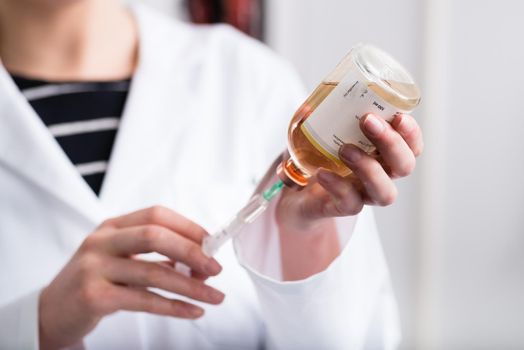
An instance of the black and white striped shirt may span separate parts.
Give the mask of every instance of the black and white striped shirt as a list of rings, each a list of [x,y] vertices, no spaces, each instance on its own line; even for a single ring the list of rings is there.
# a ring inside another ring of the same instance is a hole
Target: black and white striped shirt
[[[79,172],[95,193],[99,194],[128,93],[131,79],[103,82],[50,82],[13,75],[13,79],[21,91]]]

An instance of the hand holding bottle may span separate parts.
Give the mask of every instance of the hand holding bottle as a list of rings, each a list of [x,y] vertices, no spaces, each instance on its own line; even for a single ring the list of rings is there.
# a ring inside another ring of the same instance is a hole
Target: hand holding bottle
[[[361,211],[364,204],[384,206],[394,203],[397,193],[393,179],[409,175],[415,167],[415,158],[422,153],[423,145],[422,133],[417,123],[411,116],[403,114],[395,116],[391,124],[376,116],[370,114],[360,119],[360,127],[363,132],[376,147],[380,156],[369,155],[356,146],[350,145],[345,145],[340,148],[339,157],[352,172],[350,176],[344,177],[324,169],[319,170],[315,179],[301,191],[285,190],[282,195],[277,206],[277,221],[280,226],[290,231],[306,231],[314,229],[322,219],[333,217],[355,215]]]

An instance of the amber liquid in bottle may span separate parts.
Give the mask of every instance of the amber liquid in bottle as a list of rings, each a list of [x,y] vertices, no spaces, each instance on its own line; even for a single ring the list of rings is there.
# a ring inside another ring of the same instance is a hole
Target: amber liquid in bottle
[[[342,176],[347,176],[352,172],[349,168],[342,164],[334,161],[327,157],[322,153],[310,142],[301,129],[301,125],[336,87],[338,82],[322,82],[296,112],[290,123],[288,134],[288,144],[291,157],[285,163],[282,169],[289,178],[298,185],[303,186],[307,185],[309,178],[314,175],[319,168],[327,169]],[[401,110],[411,110],[416,107],[419,101],[419,92],[416,85],[396,82],[392,81],[385,81],[395,91],[402,96],[418,96],[412,99],[404,99],[387,91],[374,83],[368,83],[368,87],[385,101]]]

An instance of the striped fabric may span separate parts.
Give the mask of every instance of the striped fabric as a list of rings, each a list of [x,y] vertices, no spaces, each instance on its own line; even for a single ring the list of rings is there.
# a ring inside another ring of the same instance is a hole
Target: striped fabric
[[[81,175],[97,195],[100,191],[129,89],[131,79],[103,82],[68,82],[54,83],[12,75],[13,79],[21,91],[52,134]]]

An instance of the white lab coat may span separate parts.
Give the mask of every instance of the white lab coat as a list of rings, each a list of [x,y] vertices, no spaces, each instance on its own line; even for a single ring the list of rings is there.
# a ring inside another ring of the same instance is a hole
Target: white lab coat
[[[167,206],[212,230],[217,228],[235,213],[249,196],[271,162],[284,148],[288,121],[306,95],[289,66],[260,44],[223,25],[199,27],[174,22],[139,5],[132,9],[138,21],[140,36],[140,58],[100,196],[95,196],[14,84],[4,68],[0,66],[0,349],[29,349],[38,347],[37,301],[39,292],[61,269],[89,233],[104,219],[156,204]],[[231,243],[216,256],[224,268],[221,275],[208,281],[227,294],[225,301],[221,306],[206,306],[206,316],[194,321],[121,311],[104,319],[79,345],[91,349],[316,349],[389,349],[395,347],[399,339],[398,322],[387,270],[371,211],[367,208],[357,218],[337,219],[343,251],[327,270],[305,280],[293,282],[281,282],[278,240],[271,208],[235,242],[236,256]]]

